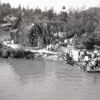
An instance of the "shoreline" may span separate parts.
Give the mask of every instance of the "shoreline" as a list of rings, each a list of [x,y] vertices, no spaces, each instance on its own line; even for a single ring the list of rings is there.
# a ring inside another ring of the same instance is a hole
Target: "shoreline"
[[[36,59],[40,58],[39,59],[41,58],[42,59],[57,60],[59,59],[59,52],[57,51],[50,51],[45,48],[40,48],[36,47],[34,50],[34,47],[30,47],[26,46],[28,47],[25,46],[25,47],[20,44],[12,44],[7,41],[4,41],[1,48],[0,49],[0,58],[13,59],[11,58],[16,59],[32,59],[32,60],[36,58]]]
[[[60,61],[61,60],[65,61],[66,53],[69,53],[71,50],[72,56],[73,54],[73,58],[76,62],[78,59],[78,50],[75,50],[73,47],[69,46],[67,47],[61,46],[58,48],[56,49],[58,50],[49,50],[45,47],[34,47],[24,46],[21,44],[15,44],[10,42],[12,41],[3,41],[2,46],[0,49],[0,57],[3,58],[9,59],[13,58],[18,59],[32,59],[30,60],[37,59],[45,59],[52,60],[56,60]]]

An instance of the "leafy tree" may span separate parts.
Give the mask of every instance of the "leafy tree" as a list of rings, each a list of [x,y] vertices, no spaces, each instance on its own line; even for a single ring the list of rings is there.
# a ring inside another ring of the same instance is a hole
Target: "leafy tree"
[[[90,50],[94,48],[95,41],[93,35],[92,35],[87,38],[88,39],[83,40],[83,43],[86,47],[86,49]]]
[[[1,10],[2,17],[3,17],[11,13],[11,7],[9,3],[5,4],[6,3],[2,4],[0,11]]]
[[[49,20],[53,19],[54,15],[54,13],[53,9],[49,9],[47,12],[47,15]]]
[[[66,9],[65,5],[64,7],[63,5],[62,10],[60,14],[61,18],[61,21],[67,22],[67,11],[65,11]]]
[[[40,8],[36,8],[34,11],[34,14],[38,15],[41,14],[41,9]]]

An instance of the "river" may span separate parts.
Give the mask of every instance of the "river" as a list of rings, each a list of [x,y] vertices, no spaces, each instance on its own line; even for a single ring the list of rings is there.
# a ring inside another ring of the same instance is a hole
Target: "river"
[[[34,61],[28,60],[21,60],[17,59],[13,60],[9,59],[0,59],[0,100],[100,100],[100,73],[90,73],[84,72],[81,70],[76,66],[72,66],[68,65],[64,62],[60,61],[40,60],[32,60]]]

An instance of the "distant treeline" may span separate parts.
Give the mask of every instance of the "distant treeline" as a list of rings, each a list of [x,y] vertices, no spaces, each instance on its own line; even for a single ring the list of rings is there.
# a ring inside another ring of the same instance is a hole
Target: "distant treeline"
[[[66,21],[67,13],[68,12],[62,12],[58,14],[55,12],[53,8],[51,8],[48,10],[45,9],[43,12],[40,8],[30,9],[28,8],[30,7],[24,8],[25,7],[22,8],[20,4],[17,8],[12,8],[10,4],[9,3],[5,3],[1,4],[0,2],[0,23],[2,20],[2,18],[10,14],[13,14],[15,16],[19,16],[21,12],[24,12],[25,16],[26,17],[30,19],[31,18],[35,20],[35,21],[44,20],[42,21],[47,20],[51,20],[49,21],[53,20],[57,20],[56,21],[62,20]],[[65,9],[65,7],[62,7],[62,9]]]
[[[90,8],[86,10],[78,9],[71,9],[67,12],[65,7],[63,5],[62,10],[60,13],[56,13],[53,9],[52,7],[51,9],[42,11],[40,8],[30,9],[29,10],[29,6],[26,10],[26,8],[22,8],[19,4],[18,8],[12,8],[10,4],[9,3],[5,4],[0,4],[0,22],[2,22],[2,18],[6,16],[7,15],[11,14],[15,16],[20,16],[18,15],[22,12],[24,12],[24,15],[27,21],[31,22],[38,21],[63,21],[64,23],[62,30],[62,31],[66,32],[66,37],[69,38],[74,37],[72,36],[77,36],[76,41],[77,39],[76,44],[80,42],[79,41],[85,45],[90,48],[94,46],[92,45],[99,45],[100,47],[100,8],[98,7]]]

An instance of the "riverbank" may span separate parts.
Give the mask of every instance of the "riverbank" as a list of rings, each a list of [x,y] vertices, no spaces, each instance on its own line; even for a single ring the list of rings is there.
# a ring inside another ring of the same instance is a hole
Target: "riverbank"
[[[3,41],[2,45],[0,49],[0,57],[3,58],[18,58],[16,59],[20,58],[27,59],[31,59],[33,60],[35,58],[39,58],[53,60],[65,60],[66,54],[66,53],[70,53],[69,52],[73,55],[73,60],[78,61],[78,50],[73,48],[74,47],[67,46],[69,47],[60,46],[55,50],[51,50],[46,47],[33,47],[23,46],[20,44],[15,44],[10,42],[12,41]]]
[[[59,52],[57,51],[50,51],[45,48],[31,47],[22,46],[21,44],[14,44],[9,41],[3,41],[2,45],[1,43],[0,53],[0,57],[3,58],[15,58],[19,59],[17,58],[29,59],[40,58],[47,59],[58,60],[59,54]]]

